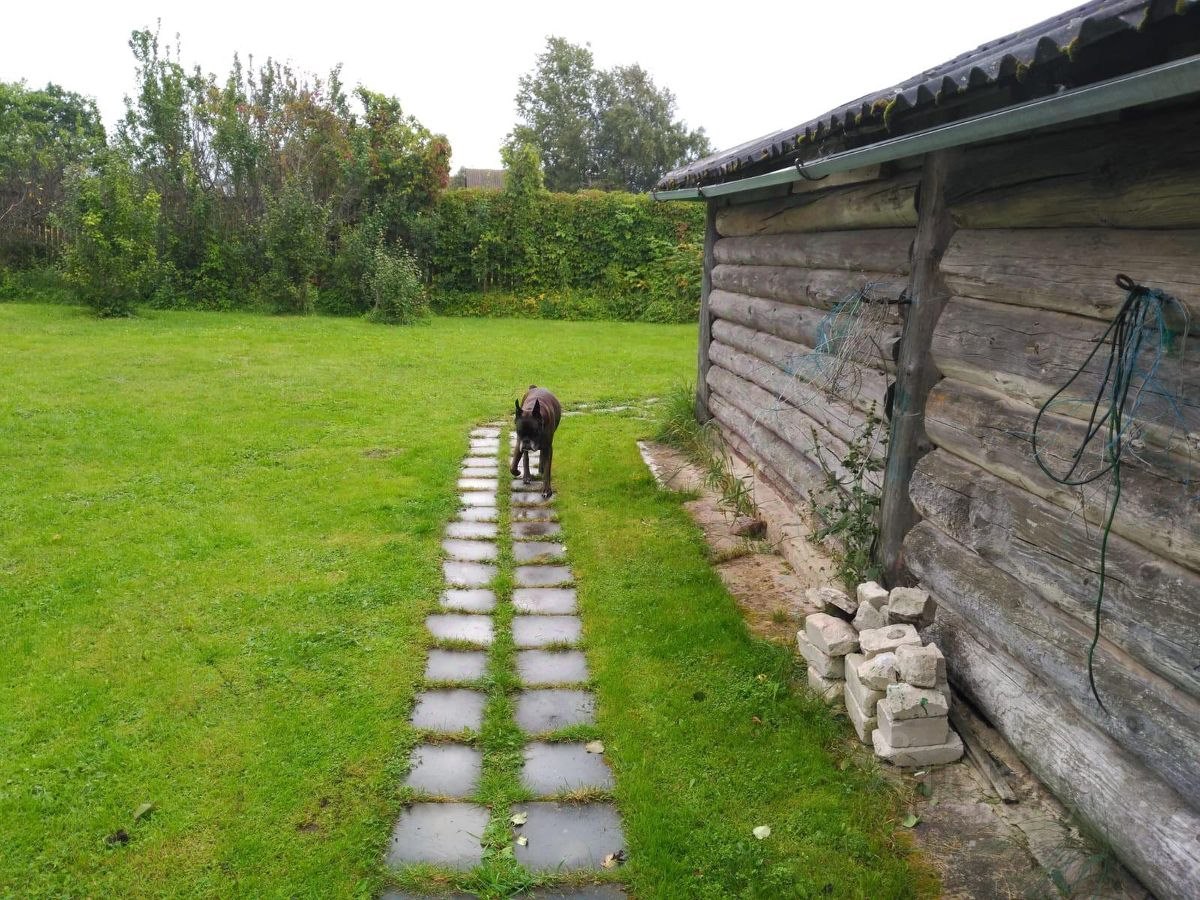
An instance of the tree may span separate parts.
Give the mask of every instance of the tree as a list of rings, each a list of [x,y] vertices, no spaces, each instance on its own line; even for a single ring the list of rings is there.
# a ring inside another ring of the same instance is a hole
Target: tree
[[[518,123],[508,141],[511,147],[527,142],[539,148],[545,168],[546,186],[552,190],[569,191],[590,187],[643,191],[649,189],[661,173],[711,150],[703,129],[689,130],[685,123],[676,118],[676,98],[670,90],[657,87],[647,72],[636,64],[598,71],[589,47],[574,45],[560,37],[550,37],[532,72],[521,77],[516,98]]]

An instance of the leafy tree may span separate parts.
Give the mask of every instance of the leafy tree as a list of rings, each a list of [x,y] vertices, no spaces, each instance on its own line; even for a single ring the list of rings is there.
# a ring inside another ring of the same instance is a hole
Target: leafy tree
[[[637,65],[619,66],[609,70],[597,70],[590,50],[559,37],[550,37],[532,72],[521,77],[516,100],[518,123],[509,139],[511,147],[530,142],[539,149],[545,166],[546,185],[552,190],[571,191],[589,187],[646,191],[662,172],[711,151],[704,129],[690,130],[676,116],[676,99],[670,90],[657,87],[646,71]]]

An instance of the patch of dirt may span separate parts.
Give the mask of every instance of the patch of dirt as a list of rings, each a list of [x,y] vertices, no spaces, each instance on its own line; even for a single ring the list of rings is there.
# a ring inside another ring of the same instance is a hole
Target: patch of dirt
[[[1003,804],[981,770],[968,761],[911,772],[880,763],[880,771],[913,799],[909,807],[921,820],[909,833],[926,861],[940,873],[944,897],[965,900],[992,898],[1027,900],[1065,896],[1146,900],[1152,896],[1110,855],[1096,850],[1073,826],[1065,809],[1023,764],[1011,746],[961,699],[953,700],[1018,797],[1018,803]],[[758,511],[767,524],[766,540],[749,540],[731,533],[735,514],[721,505],[719,495],[706,487],[702,473],[681,452],[662,444],[640,441],[638,449],[661,487],[700,495],[684,505],[705,536],[713,564],[755,635],[792,647],[805,615],[816,610],[805,602],[805,589],[829,584],[834,565],[822,549],[808,540],[809,530],[799,514],[744,460],[733,454],[733,472],[748,485]]]

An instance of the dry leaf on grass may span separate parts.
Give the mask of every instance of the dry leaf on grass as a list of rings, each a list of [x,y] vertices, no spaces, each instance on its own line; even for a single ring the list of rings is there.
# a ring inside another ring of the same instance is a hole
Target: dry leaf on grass
[[[597,740],[585,744],[585,750],[587,753],[598,754],[602,754],[604,751],[604,745],[601,741]]]
[[[759,840],[763,840],[771,835],[771,828],[767,825],[760,825],[762,826],[755,827],[752,832],[755,838]]]
[[[527,822],[528,814],[523,812],[513,814],[510,818],[510,821],[513,826],[522,826]]]

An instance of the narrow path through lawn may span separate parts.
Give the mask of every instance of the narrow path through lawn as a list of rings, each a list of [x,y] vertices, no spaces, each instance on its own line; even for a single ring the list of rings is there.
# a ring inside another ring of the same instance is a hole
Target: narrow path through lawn
[[[506,896],[533,887],[555,885],[555,897],[622,897],[624,893],[616,883],[582,884],[613,880],[626,857],[622,824],[611,797],[614,784],[595,725],[595,698],[590,688],[573,574],[552,499],[542,498],[539,483],[510,482],[498,459],[502,429],[491,426],[474,429],[458,483],[461,507],[443,542],[446,589],[425,624],[434,642],[427,661],[424,688],[415,698],[411,724],[421,733],[405,784],[407,802],[394,828],[386,857],[406,891],[390,890],[384,898],[395,900],[453,887],[488,896]]]

